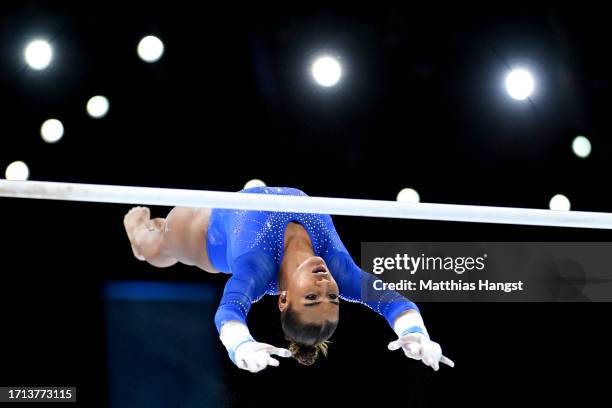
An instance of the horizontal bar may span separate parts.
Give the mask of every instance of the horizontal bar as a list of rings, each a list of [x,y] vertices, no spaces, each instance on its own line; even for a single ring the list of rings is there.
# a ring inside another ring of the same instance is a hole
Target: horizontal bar
[[[540,209],[444,204],[418,203],[414,204],[392,201],[339,198],[292,196],[265,194],[244,194],[232,192],[108,185],[33,181],[0,180],[0,197],[128,204],[221,208],[243,210],[258,210],[284,212],[317,213],[334,215],[467,222],[604,229],[612,229],[612,214],[599,212],[559,211]]]

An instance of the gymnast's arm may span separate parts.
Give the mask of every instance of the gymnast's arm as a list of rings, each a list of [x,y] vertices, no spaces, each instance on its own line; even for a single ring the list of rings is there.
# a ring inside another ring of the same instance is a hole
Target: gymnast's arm
[[[328,266],[333,273],[339,288],[341,298],[348,301],[360,303],[370,308],[386,319],[390,326],[394,328],[400,317],[405,315],[409,312],[418,315],[420,312],[416,304],[395,291],[387,290],[374,290],[374,283],[377,279],[371,274],[364,271],[357,265],[346,251],[339,251],[328,262]],[[424,324],[421,331],[425,331]]]
[[[269,366],[278,366],[280,362],[271,356],[291,357],[289,350],[258,342],[253,339],[245,322],[252,303],[264,295],[267,284],[273,279],[275,266],[265,254],[254,251],[243,255],[232,262],[231,269],[233,274],[226,284],[220,304],[215,315],[215,323],[221,341],[226,348],[229,356],[233,363],[240,368],[252,372],[258,372]]]
[[[328,265],[332,271],[336,271],[337,281],[341,297],[346,300],[362,303],[383,316],[388,322],[398,337],[398,339],[389,343],[388,348],[392,351],[402,349],[408,358],[420,360],[426,365],[437,371],[441,362],[453,368],[455,363],[443,355],[439,344],[431,340],[419,311],[416,305],[395,291],[374,289],[375,276],[367,273],[357,266],[348,253],[341,250],[331,261],[332,265]]]

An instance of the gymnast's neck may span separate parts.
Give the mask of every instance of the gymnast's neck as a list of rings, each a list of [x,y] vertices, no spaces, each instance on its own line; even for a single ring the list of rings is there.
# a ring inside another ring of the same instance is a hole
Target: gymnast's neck
[[[302,225],[292,222],[287,225],[284,238],[284,252],[280,267],[279,276],[279,288],[281,291],[286,289],[286,282],[294,278],[293,274],[297,273],[298,266],[302,264],[307,259],[315,255],[312,243],[308,234]]]

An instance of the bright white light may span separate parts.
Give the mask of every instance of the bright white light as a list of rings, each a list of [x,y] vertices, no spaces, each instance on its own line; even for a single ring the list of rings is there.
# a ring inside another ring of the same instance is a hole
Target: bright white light
[[[262,180],[258,179],[251,179],[253,180],[249,180],[244,186],[245,189],[255,187],[264,187],[267,185]]]
[[[550,210],[569,211],[570,209],[570,203],[569,199],[565,196],[561,194],[558,194],[554,196],[550,199],[549,206]]]
[[[52,58],[52,50],[50,45],[47,41],[41,40],[36,40],[31,42],[27,45],[25,49],[24,56],[26,62],[32,69],[39,70],[45,69],[50,63]]]
[[[88,100],[86,108],[89,115],[94,118],[100,118],[104,117],[107,113],[109,109],[109,102],[107,98],[101,95],[97,95]]]
[[[514,99],[519,100],[523,100],[529,97],[533,93],[534,87],[534,80],[531,74],[525,70],[520,69],[518,70],[514,70],[509,73],[506,79],[506,88],[510,96]]]
[[[579,135],[573,141],[572,145],[572,149],[575,155],[581,158],[585,158],[589,156],[592,148],[589,139],[583,136]]]
[[[139,43],[137,47],[137,52],[139,56],[143,61],[151,63],[155,62],[159,60],[163,54],[164,50],[164,46],[162,41],[158,38],[154,36],[145,36]]]
[[[29,175],[29,170],[27,165],[22,161],[16,161],[9,164],[6,169],[5,174],[5,178],[8,180],[14,180],[23,181],[28,179]]]
[[[412,203],[419,203],[420,201],[420,197],[417,191],[411,188],[404,188],[398,193],[397,197],[397,201],[401,202]]]
[[[324,87],[331,87],[338,83],[342,74],[342,69],[340,64],[337,59],[327,56],[316,59],[312,66],[312,73],[313,77],[318,84]]]
[[[42,125],[40,130],[41,136],[44,141],[48,143],[54,143],[60,140],[64,133],[64,128],[62,122],[56,119],[47,119]]]

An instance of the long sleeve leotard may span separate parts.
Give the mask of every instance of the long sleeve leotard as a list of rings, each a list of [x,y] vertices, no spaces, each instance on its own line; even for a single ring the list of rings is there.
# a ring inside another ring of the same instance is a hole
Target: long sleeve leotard
[[[209,258],[214,268],[231,276],[226,284],[221,301],[215,316],[215,325],[219,331],[225,322],[236,320],[246,324],[246,318],[252,303],[256,302],[266,294],[274,295],[278,294],[278,276],[284,248],[284,236],[287,225],[291,222],[296,222],[302,225],[310,236],[315,255],[323,258],[338,285],[341,299],[364,304],[381,315],[392,325],[396,318],[403,312],[410,309],[418,310],[415,304],[394,291],[374,289],[372,283],[375,279],[373,275],[365,272],[354,262],[339,237],[329,215],[264,211],[253,211],[214,209],[211,212],[207,237],[207,250]],[[243,190],[240,193],[247,193],[306,196],[303,192],[294,188],[276,187],[256,187]]]

